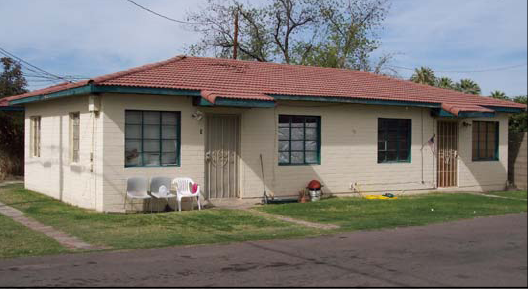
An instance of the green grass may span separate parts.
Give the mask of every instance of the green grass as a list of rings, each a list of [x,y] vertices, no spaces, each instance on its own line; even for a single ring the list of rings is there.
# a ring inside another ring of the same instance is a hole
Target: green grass
[[[502,192],[493,192],[487,193],[493,195],[494,195],[511,198],[521,199],[525,200],[528,199],[528,196],[527,191],[504,191]]]
[[[351,197],[345,198],[333,198],[314,203],[302,204],[288,204],[262,207],[258,209],[269,213],[283,215],[314,222],[335,224],[341,226],[341,230],[363,230],[421,225],[476,217],[481,216],[499,215],[527,212],[527,203],[523,201],[485,197],[459,193],[435,193],[431,194],[402,197],[392,200],[369,200]]]
[[[0,215],[0,258],[8,258],[24,256],[45,255],[67,252],[67,249],[63,248],[59,243],[43,234],[35,232],[5,216]]]
[[[232,242],[237,241],[280,238],[289,238],[319,234],[318,231],[293,224],[266,218],[242,211],[228,210],[209,210],[152,214],[104,214],[78,208],[63,203],[38,193],[26,190],[19,185],[0,188],[0,201],[22,211],[27,215],[45,224],[55,227],[92,244],[105,246],[109,246],[115,249],[128,249],[162,247],[168,246]]]
[[[71,206],[35,192],[24,190],[19,184],[0,188],[0,201],[22,211],[27,215],[43,223],[54,227],[95,245],[112,247],[114,249],[131,249],[230,242],[252,240],[314,236],[330,232],[307,228],[298,225],[267,218],[248,212],[237,210],[209,210],[155,214],[103,214]],[[338,231],[364,230],[419,225],[483,216],[527,212],[527,202],[523,201],[497,198],[492,198],[460,193],[431,194],[403,197],[393,200],[367,200],[359,198],[333,198],[314,203],[300,204],[270,205],[256,209],[271,213],[315,222],[336,224],[342,226]],[[67,251],[54,241],[41,234],[33,232],[5,217],[0,219],[0,258],[7,257],[61,253]],[[527,198],[525,192],[500,192],[496,194]]]

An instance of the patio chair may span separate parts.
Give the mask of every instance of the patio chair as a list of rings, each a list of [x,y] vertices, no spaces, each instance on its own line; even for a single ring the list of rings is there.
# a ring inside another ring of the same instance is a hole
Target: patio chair
[[[198,206],[198,209],[201,210],[200,195],[200,188],[198,185],[197,190],[197,191],[193,193],[192,188],[194,183],[192,179],[188,178],[177,178],[172,181],[172,185],[176,188],[176,192],[178,204],[178,210],[181,211],[181,200],[186,197],[188,198],[192,198],[196,197]]]
[[[148,179],[143,177],[134,177],[130,178],[127,178],[127,184],[125,197],[124,208],[126,214],[126,205],[128,199],[134,199],[149,200],[150,210],[152,214],[152,210],[151,197],[148,193]]]
[[[167,177],[153,177],[155,178],[151,178],[150,185],[150,193],[153,198],[160,199],[165,199],[167,200],[167,204],[169,204],[169,199],[172,198],[176,198],[176,195],[171,193],[170,191],[172,183],[172,179]]]

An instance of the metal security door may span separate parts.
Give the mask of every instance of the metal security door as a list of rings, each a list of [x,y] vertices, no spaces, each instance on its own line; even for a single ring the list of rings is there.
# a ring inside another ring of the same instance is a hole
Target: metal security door
[[[458,174],[458,122],[438,121],[438,129],[437,172],[437,177],[438,187],[455,187],[459,184],[457,180]]]
[[[239,165],[239,117],[236,115],[218,115],[213,114],[207,115],[206,122],[205,174],[205,187],[207,198],[211,199],[220,198],[237,198],[239,194],[238,169]]]

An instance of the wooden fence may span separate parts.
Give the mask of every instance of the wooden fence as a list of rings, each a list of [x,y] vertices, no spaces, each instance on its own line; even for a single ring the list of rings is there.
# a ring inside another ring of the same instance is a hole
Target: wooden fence
[[[527,189],[527,145],[528,141],[526,132],[522,133],[510,133],[509,138],[509,155],[508,174],[508,178],[511,184],[515,185],[517,188],[525,190]]]

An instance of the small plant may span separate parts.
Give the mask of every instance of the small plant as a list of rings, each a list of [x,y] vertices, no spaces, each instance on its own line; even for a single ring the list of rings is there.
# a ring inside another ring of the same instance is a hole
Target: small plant
[[[306,203],[310,201],[310,197],[307,189],[301,189],[298,194],[299,194],[298,202],[301,203]]]

